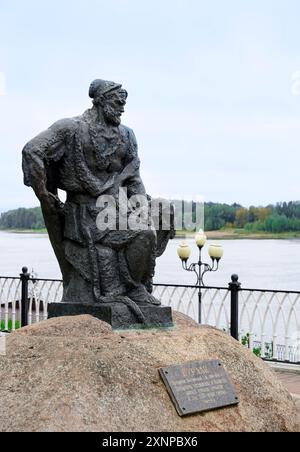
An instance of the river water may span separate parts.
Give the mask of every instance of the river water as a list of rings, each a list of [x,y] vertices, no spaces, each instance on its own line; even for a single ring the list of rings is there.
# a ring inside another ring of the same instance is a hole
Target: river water
[[[237,273],[243,286],[248,288],[269,289],[300,290],[300,240],[232,240],[218,241],[224,246],[224,255],[218,272],[206,276],[205,284],[227,286],[233,273]],[[31,272],[32,268],[40,278],[61,278],[61,274],[47,235],[43,234],[31,234],[0,232],[0,276],[16,276],[20,273],[22,266],[27,266]],[[176,284],[195,284],[195,276],[186,272],[182,269],[180,261],[177,255],[177,251],[180,241],[176,239],[171,241],[164,255],[158,259],[155,279],[155,283]],[[188,241],[193,249],[192,262],[197,261],[197,249],[192,239]],[[209,261],[206,250],[203,255]]]

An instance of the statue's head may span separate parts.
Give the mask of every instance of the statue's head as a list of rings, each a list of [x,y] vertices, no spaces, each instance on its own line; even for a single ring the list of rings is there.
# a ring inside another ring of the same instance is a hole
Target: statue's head
[[[93,99],[93,103],[97,108],[101,108],[103,112],[105,120],[115,126],[119,126],[121,123],[121,117],[124,112],[124,107],[125,107],[128,94],[121,86],[123,85],[112,82],[99,79],[93,81],[90,87],[89,92],[89,96]]]

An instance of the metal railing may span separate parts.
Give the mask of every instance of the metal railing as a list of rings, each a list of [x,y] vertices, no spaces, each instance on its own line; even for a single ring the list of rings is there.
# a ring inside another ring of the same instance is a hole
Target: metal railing
[[[210,325],[229,333],[264,359],[289,362],[300,364],[300,292],[290,291],[278,291],[251,289],[243,289],[238,282],[237,277],[233,277],[232,282],[226,287],[206,287],[159,284],[154,284],[154,295],[160,299],[164,305],[170,306],[175,310],[187,315],[198,322],[200,309],[202,316],[202,323]],[[21,326],[47,319],[48,304],[62,301],[63,285],[61,280],[52,280],[31,278],[25,267],[19,278],[0,277],[0,331],[13,331]]]
[[[24,267],[19,278],[0,277],[0,331],[14,331],[20,327],[33,324],[48,318],[48,303],[61,302],[63,291],[63,285],[62,280],[38,279],[30,276],[26,267]]]
[[[21,278],[0,278],[0,331],[3,330],[7,331],[10,330],[14,331],[20,324],[21,300]]]
[[[239,286],[232,286],[233,281],[228,287],[204,287],[169,285],[156,285],[153,293],[166,305],[170,306],[174,309],[187,315],[198,322],[200,308],[202,311],[202,323],[210,325],[229,333],[262,358],[267,360],[288,362],[300,364],[300,292],[292,291],[278,291],[255,289],[245,289]],[[198,303],[200,290],[201,292],[201,304]]]

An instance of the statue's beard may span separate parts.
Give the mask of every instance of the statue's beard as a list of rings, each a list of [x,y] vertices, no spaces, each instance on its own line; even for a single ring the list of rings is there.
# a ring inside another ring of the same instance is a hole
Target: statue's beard
[[[110,123],[115,126],[119,126],[121,123],[121,114],[118,112],[117,112],[112,108],[108,105],[105,105],[103,108],[104,118],[105,116],[106,121]]]

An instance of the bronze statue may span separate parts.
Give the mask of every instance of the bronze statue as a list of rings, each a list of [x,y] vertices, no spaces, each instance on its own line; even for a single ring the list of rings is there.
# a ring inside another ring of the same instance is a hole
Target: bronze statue
[[[127,93],[120,84],[102,80],[96,80],[90,85],[89,95],[93,101],[93,107],[80,116],[74,118],[60,120],[27,144],[23,151],[24,184],[33,188],[40,201],[49,236],[63,275],[64,287],[63,303],[95,305],[109,303],[126,305],[135,315],[139,322],[145,323],[142,305],[160,306],[160,302],[152,294],[152,281],[154,273],[156,257],[163,253],[168,242],[174,235],[173,225],[169,230],[155,230],[149,218],[139,220],[145,227],[137,229],[126,228],[120,229],[119,222],[115,229],[97,227],[97,217],[104,209],[97,201],[100,196],[114,197],[119,215],[125,202],[127,208],[126,219],[136,211],[128,201],[135,195],[143,195],[151,205],[151,199],[147,194],[139,173],[140,164],[136,139],[133,131],[121,124],[121,118],[127,99]],[[67,192],[67,200],[63,205],[58,197],[58,188]],[[126,189],[127,197],[121,202],[119,195],[120,189]]]

